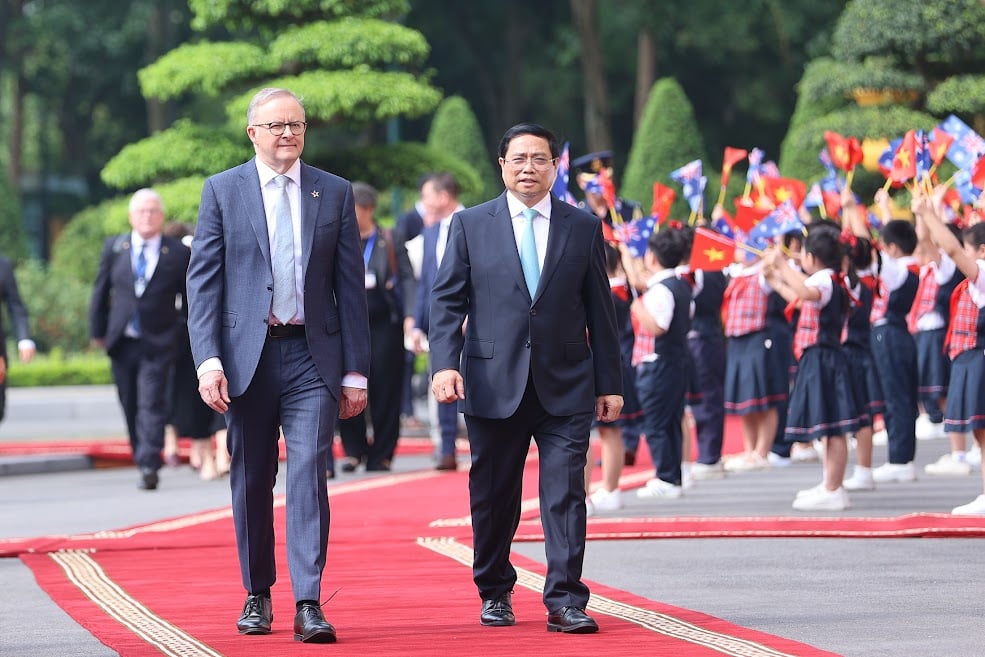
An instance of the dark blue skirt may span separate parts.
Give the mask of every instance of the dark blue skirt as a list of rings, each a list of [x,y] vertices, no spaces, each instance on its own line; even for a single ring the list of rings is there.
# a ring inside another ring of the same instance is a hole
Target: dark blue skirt
[[[978,429],[985,429],[985,350],[980,348],[960,353],[951,364],[951,374],[945,411],[944,428],[947,432],[965,433]]]
[[[809,442],[823,437],[840,436],[856,431],[860,425],[860,415],[859,406],[855,399],[847,358],[840,348],[813,346],[804,351],[799,362],[798,369],[789,400],[785,436],[786,442]]]
[[[761,412],[779,406],[786,400],[789,388],[787,366],[789,360],[779,344],[765,330],[727,339],[724,393],[724,406],[726,414],[743,415],[755,412]]]
[[[860,414],[860,428],[872,426],[872,422],[875,415],[884,413],[885,405],[881,388],[869,348],[852,343],[846,343],[842,349],[848,364],[851,386]]]
[[[918,379],[918,392],[921,396],[929,395],[935,398],[947,396],[950,373],[950,362],[944,350],[944,342],[946,335],[946,328],[928,331],[918,331],[914,336],[917,353]]]

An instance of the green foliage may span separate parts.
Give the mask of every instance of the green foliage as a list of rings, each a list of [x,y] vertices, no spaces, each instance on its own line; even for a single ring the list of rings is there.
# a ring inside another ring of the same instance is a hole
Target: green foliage
[[[621,195],[642,203],[644,208],[648,210],[654,180],[674,187],[678,193],[671,215],[676,218],[687,217],[690,211],[680,192],[680,186],[670,180],[669,173],[695,159],[703,159],[707,165],[705,148],[696,124],[691,104],[680,85],[673,78],[663,78],[654,84],[644,109],[640,123],[634,138],[620,191]]]
[[[62,273],[91,285],[94,279],[103,242],[109,237],[129,230],[128,211],[130,195],[110,199],[77,214],[67,226],[53,248],[51,262],[52,271]],[[179,221],[195,224],[197,218],[204,178],[193,176],[155,186],[163,201],[168,221]]]
[[[863,108],[851,106],[803,123],[789,132],[781,151],[782,171],[785,176],[808,180],[817,179],[824,171],[816,157],[825,146],[824,131],[831,130],[847,136],[879,138],[883,137],[891,139],[901,136],[909,129],[931,130],[937,121],[933,116],[897,105],[897,106]],[[884,182],[884,178],[879,174],[865,172],[859,167],[852,187],[866,198],[871,198],[871,193]]]
[[[814,60],[807,67],[798,88],[802,99],[808,102],[821,102],[846,97],[857,89],[882,89],[923,91],[926,86],[922,77],[915,73],[893,69],[885,58],[870,58],[861,64],[844,62],[825,57]]]
[[[384,72],[361,69],[348,71],[309,71],[293,76],[264,81],[263,86],[288,88],[303,99],[307,120],[366,122],[381,121],[400,116],[419,117],[433,110],[441,100],[441,92],[410,74],[401,72]],[[232,125],[241,125],[250,101],[260,87],[258,86],[232,99],[227,105],[227,114]]]
[[[4,256],[14,261],[18,261],[27,255],[27,247],[23,227],[23,220],[19,200],[6,175],[0,175],[0,249]]]
[[[31,260],[18,267],[16,273],[19,288],[28,311],[32,337],[42,352],[57,347],[73,351],[85,349],[88,343],[87,317],[91,287],[70,274],[50,267],[45,267],[39,262]]]
[[[373,146],[330,154],[318,163],[329,170],[337,172],[351,180],[362,180],[381,190],[391,186],[415,190],[421,176],[436,171],[448,171],[458,179],[463,195],[477,195],[483,188],[483,183],[471,163],[462,161],[448,152],[435,150],[423,144],[406,142],[387,146]]]
[[[979,75],[959,75],[950,77],[939,84],[926,98],[926,106],[929,111],[942,115],[951,113],[974,114],[985,114],[985,76]]]
[[[147,97],[163,100],[173,99],[187,93],[195,93],[215,96],[230,83],[243,79],[254,79],[258,76],[275,73],[278,68],[277,62],[270,58],[261,46],[243,42],[202,42],[184,44],[167,53],[151,64],[137,72],[142,93]]]
[[[220,24],[228,27],[243,26],[247,27],[263,25],[272,18],[289,18],[297,22],[320,20],[329,20],[346,16],[360,16],[374,18],[393,18],[404,15],[410,9],[407,0],[188,0],[194,14],[193,27],[199,31]]]
[[[193,174],[208,175],[243,162],[253,155],[248,141],[244,138],[242,124],[246,121],[241,117],[239,130],[235,135],[233,129],[214,128],[194,123],[187,119],[179,120],[171,127],[152,136],[126,146],[106,164],[101,174],[104,184],[120,189],[136,187],[154,181],[160,181]],[[208,144],[208,158],[203,157],[203,144]]]
[[[481,179],[482,187],[476,194],[463,196],[462,201],[467,206],[476,204],[498,195],[502,190],[502,183],[493,168],[489,151],[484,143],[478,122],[467,101],[458,95],[444,99],[435,113],[428,134],[427,145],[433,150],[450,154],[463,162],[470,163]]]
[[[425,61],[431,49],[420,32],[392,23],[370,19],[361,19],[349,17],[330,22],[321,21],[304,25],[287,27],[269,46],[270,58],[275,62],[285,66],[297,64],[304,66],[315,66],[328,69],[351,68],[363,65],[378,66],[384,65],[417,66]]]
[[[113,383],[109,358],[104,354],[99,353],[73,354],[66,355],[61,349],[57,349],[48,354],[39,353],[30,363],[15,362],[8,372],[8,386],[15,387],[57,386],[66,385],[104,385]]]
[[[943,64],[951,67],[968,62],[980,62],[985,31],[985,7],[980,0],[854,0],[847,5],[838,21],[833,36],[832,50],[838,58],[847,61],[861,61],[872,55],[884,55],[892,58],[899,68],[914,70]]]

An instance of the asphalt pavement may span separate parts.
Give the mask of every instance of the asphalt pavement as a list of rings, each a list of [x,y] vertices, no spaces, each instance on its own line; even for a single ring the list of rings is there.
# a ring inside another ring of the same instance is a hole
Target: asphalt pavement
[[[849,657],[928,656],[985,657],[982,624],[985,614],[981,562],[985,539],[793,539],[735,538],[591,541],[586,551],[585,578],[655,600],[707,613],[741,625],[800,641]],[[137,494],[133,468],[90,469],[79,467],[45,471],[11,468],[0,479],[0,537],[25,537],[112,529],[225,506],[229,504],[228,480],[203,482],[187,467],[165,469],[159,491]],[[0,559],[0,580],[5,586],[0,601],[0,655],[7,657],[111,657],[116,655],[63,612],[35,583],[32,573],[17,559]],[[641,500],[627,493],[623,516],[713,516],[790,515],[793,491],[815,484],[821,474],[818,463],[804,463],[780,470],[732,475],[723,480],[702,482],[677,501]],[[111,387],[8,390],[8,417],[0,427],[0,442],[124,436],[123,422]],[[978,472],[966,477],[934,478],[923,476],[913,484],[884,485],[874,492],[852,494],[853,507],[845,515],[886,516],[921,511],[945,512],[982,492]],[[947,450],[946,440],[934,440],[917,445],[920,468]],[[428,456],[399,456],[394,470],[409,471],[432,467]],[[543,561],[542,543],[516,543],[515,552]],[[517,609],[518,615],[543,614],[543,609]],[[876,461],[885,456],[885,448],[876,448]],[[340,479],[374,476],[360,473]]]

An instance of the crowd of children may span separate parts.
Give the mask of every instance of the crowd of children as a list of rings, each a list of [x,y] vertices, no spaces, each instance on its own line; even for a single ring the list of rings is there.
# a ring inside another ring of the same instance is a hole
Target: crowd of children
[[[945,218],[942,189],[913,188],[912,220],[889,218],[889,194],[879,191],[875,200],[885,220],[875,232],[848,189],[842,196],[842,222],[808,218],[801,233],[751,253],[738,249],[736,261],[722,272],[692,271],[688,266],[694,229],[678,222],[667,222],[650,236],[644,258],[633,258],[625,245],[615,245],[623,257],[609,259],[614,295],[627,318],[624,331],[633,338],[632,356],[625,361],[635,385],[627,387],[633,424],[638,421],[653,460],[655,476],[636,492],[640,498],[677,499],[692,481],[786,465],[800,453],[821,454],[822,482],[795,495],[791,506],[800,511],[839,511],[850,507],[849,491],[873,490],[879,483],[916,481],[916,439],[949,436],[952,450],[924,469],[930,475],[967,475],[979,467],[985,429],[985,307],[985,223],[974,223],[961,231]],[[603,438],[604,484],[589,499],[589,513],[619,508],[618,477],[623,463],[632,461],[635,445],[615,446],[617,432],[609,427]],[[722,459],[722,413],[741,417],[743,452]],[[685,406],[693,405],[699,454],[692,463]],[[964,515],[985,515],[984,493],[951,512]],[[889,446],[887,463],[873,468],[873,444],[881,433]],[[722,348],[703,348],[700,341],[717,339]],[[855,447],[855,465],[846,477],[852,443]],[[715,308],[719,323],[709,321],[709,308]],[[974,436],[972,450],[967,449],[967,433]],[[885,429],[874,433],[880,419]]]

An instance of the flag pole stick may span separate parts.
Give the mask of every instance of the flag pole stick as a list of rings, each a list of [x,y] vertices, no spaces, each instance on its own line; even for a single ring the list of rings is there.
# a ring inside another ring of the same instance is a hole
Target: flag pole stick
[[[736,247],[748,252],[758,255],[763,255],[764,252],[751,246],[738,242],[734,242]]]
[[[726,184],[721,184],[719,196],[717,201],[717,205],[722,206],[724,203],[726,191]]]

